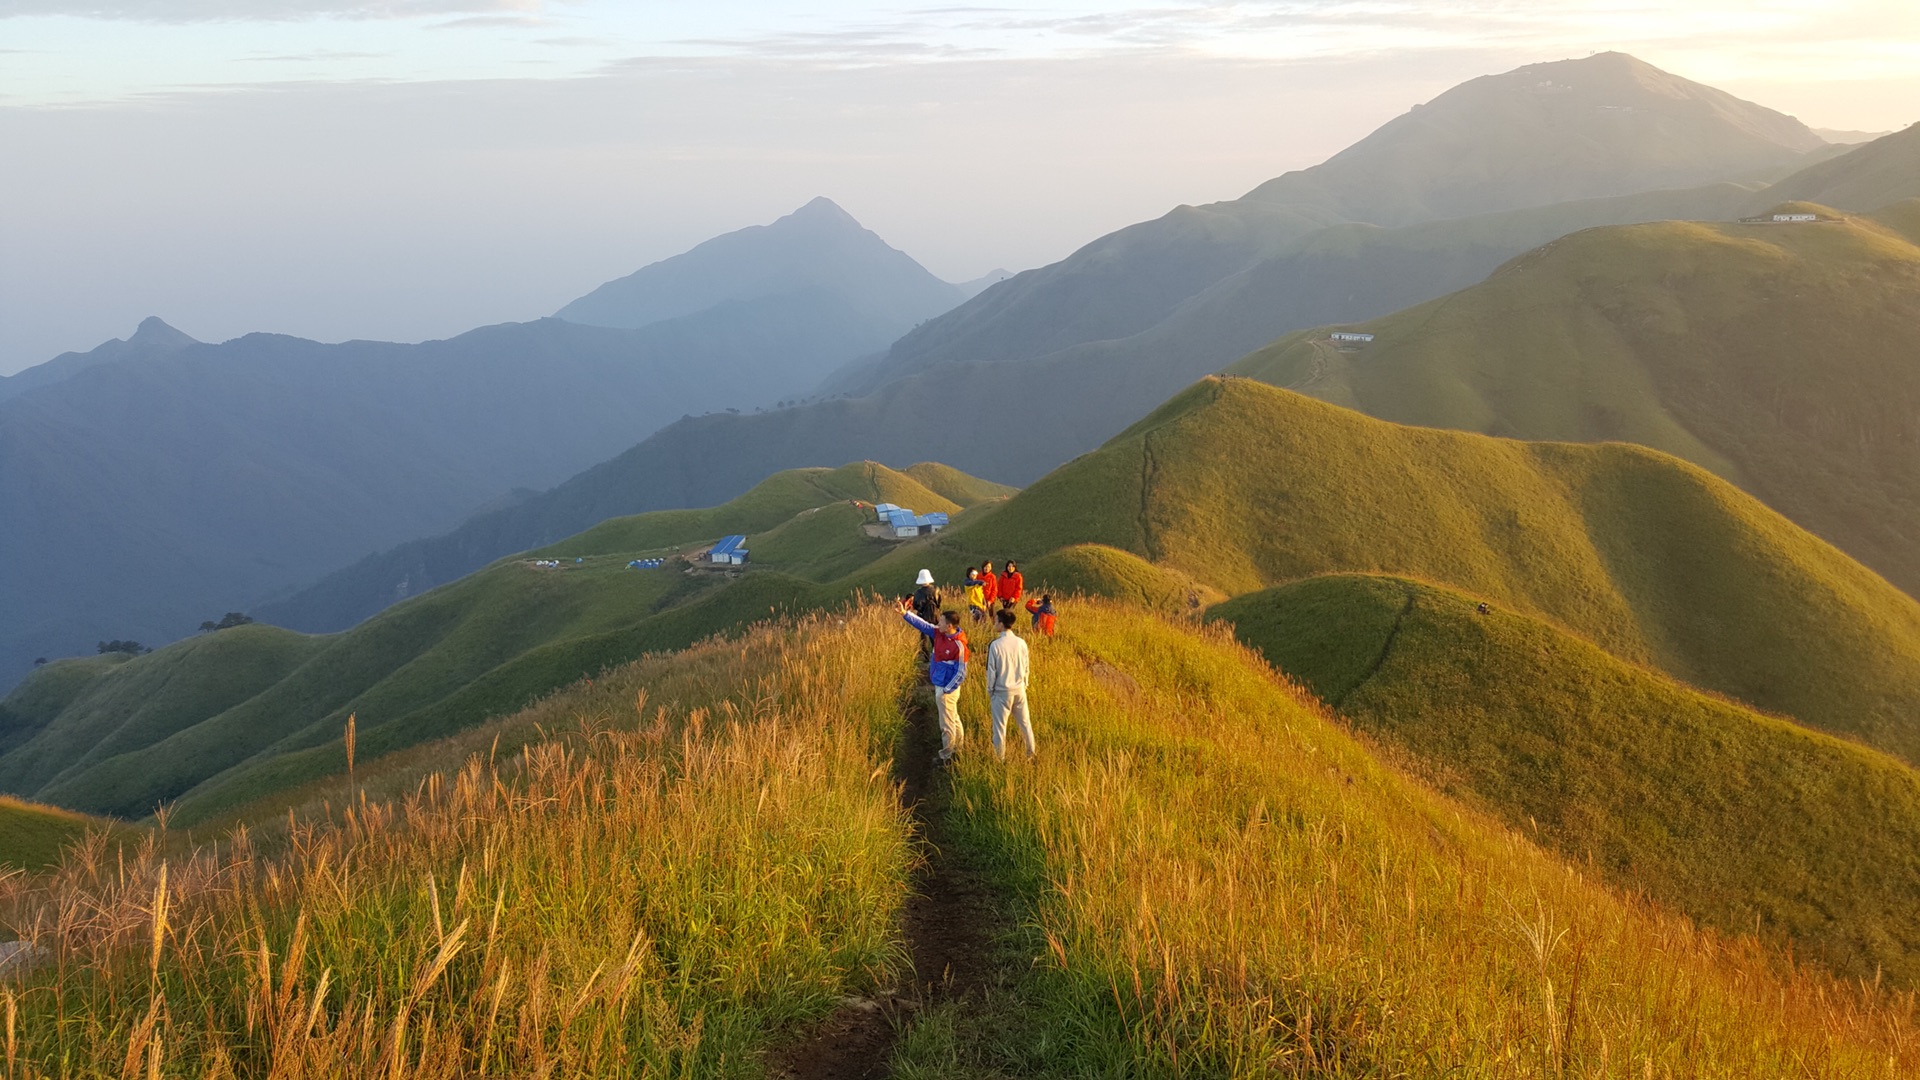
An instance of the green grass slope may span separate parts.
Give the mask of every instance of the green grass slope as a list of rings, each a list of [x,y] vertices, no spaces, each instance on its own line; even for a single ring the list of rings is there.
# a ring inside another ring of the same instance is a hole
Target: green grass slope
[[[1733,486],[1677,459],[1632,445],[1532,444],[1390,424],[1246,379],[1208,379],[1119,436],[938,539],[950,551],[1031,558],[1071,545],[1091,543],[1115,547],[1231,596],[1330,571],[1386,572],[1440,582],[1563,624],[1626,660],[1652,664],[1679,678],[1831,731],[1858,737],[1914,760],[1920,754],[1920,604]]]
[[[134,754],[186,728],[244,702],[288,675],[320,650],[320,640],[273,627],[251,624],[189,638],[153,653],[115,663],[61,703],[35,736],[0,756],[0,791],[45,792],[57,800],[64,796],[63,778],[123,754]],[[32,699],[44,693],[43,679],[65,677],[59,670],[77,662],[54,663],[24,683],[6,700]]]
[[[1892,207],[1883,222],[1861,217],[1803,225],[1672,222],[1589,230],[1563,238],[1512,261],[1483,283],[1441,299],[1354,327],[1375,334],[1373,342],[1349,351],[1334,346],[1325,330],[1298,332],[1254,353],[1229,370],[1388,419],[1527,439],[1632,441],[1684,457],[1737,483],[1804,527],[1841,547],[1910,592],[1920,592],[1920,460],[1910,450],[1920,439],[1920,367],[1912,363],[1914,327],[1920,324],[1920,255],[1909,207]]]
[[[78,813],[0,795],[0,875],[12,870],[36,871],[56,865],[66,847],[84,837],[90,830],[107,827],[107,823]]]
[[[1388,763],[1221,632],[1179,626],[1130,606],[1087,602],[1034,652],[1032,698],[1042,748],[1035,762],[963,759],[952,774],[945,858],[973,860],[1002,892],[1007,976],[991,993],[918,1014],[901,1042],[893,1075],[922,1077],[1557,1078],[1905,1077],[1920,1067],[1910,996],[1831,978],[1740,935],[1721,935],[1594,880],[1577,861],[1544,853],[1531,837],[1437,794]],[[960,701],[970,731],[985,718],[983,696],[970,686]]]
[[[96,656],[60,659],[38,667],[0,702],[0,753],[4,753],[33,737],[97,680],[131,658],[127,653],[109,653]]]
[[[389,609],[349,632],[316,638],[258,625],[195,638],[118,667],[76,692],[61,689],[84,673],[69,664],[52,665],[15,694],[38,726],[33,737],[0,757],[6,789],[80,810],[138,818],[171,800],[181,824],[345,768],[342,732],[354,715],[359,752],[366,759],[467,728],[600,670],[648,652],[675,649],[782,609],[812,608],[844,596],[859,584],[851,575],[893,555],[898,545],[866,536],[861,527],[872,513],[850,503],[887,501],[960,515],[965,509],[904,474],[865,462],[835,469],[808,469],[777,475],[725,507],[618,518],[551,548],[506,560]],[[695,550],[724,534],[747,533],[755,567],[751,573],[687,572],[682,562],[656,570],[628,570],[631,559]],[[996,490],[937,470],[928,475],[963,495]],[[536,557],[560,559],[559,569],[532,566]]]
[[[1352,721],[1409,751],[1442,788],[1476,797],[1505,820],[1622,887],[1643,889],[1661,902],[1730,933],[1755,931],[1849,976],[1920,982],[1920,774],[1883,754],[1705,695],[1621,660],[1541,619],[1500,609],[1481,616],[1472,597],[1435,586],[1379,576],[1330,574],[1235,598],[1208,612]]]

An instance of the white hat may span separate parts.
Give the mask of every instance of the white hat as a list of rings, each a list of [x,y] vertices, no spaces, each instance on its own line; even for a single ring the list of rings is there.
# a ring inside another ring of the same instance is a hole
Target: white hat
[[[921,569],[916,579],[916,585],[933,585],[934,579],[929,569]]]

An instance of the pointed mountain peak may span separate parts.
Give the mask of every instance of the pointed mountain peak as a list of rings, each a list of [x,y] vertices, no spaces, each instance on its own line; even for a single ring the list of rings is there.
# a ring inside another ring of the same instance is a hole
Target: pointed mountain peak
[[[798,209],[775,222],[776,226],[783,223],[805,224],[809,225],[843,227],[858,229],[863,228],[858,221],[832,200],[824,196],[818,196]]]
[[[200,343],[195,339],[173,327],[157,316],[149,316],[140,323],[134,334],[127,339],[129,344],[159,347],[177,347]]]

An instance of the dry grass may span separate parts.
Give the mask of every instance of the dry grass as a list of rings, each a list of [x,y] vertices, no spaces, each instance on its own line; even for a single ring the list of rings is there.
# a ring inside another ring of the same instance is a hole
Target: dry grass
[[[904,820],[887,775],[907,652],[886,648],[874,614],[814,619],[634,665],[492,728],[491,736],[519,749],[499,753],[483,731],[439,748],[457,767],[360,769],[377,795],[321,803],[271,830],[236,829],[224,842],[179,852],[160,840],[116,858],[100,842],[76,851],[54,876],[0,885],[0,921],[52,951],[51,966],[0,993],[6,1028],[6,1079],[46,1076],[162,1076],[355,1077],[756,1075],[766,1040],[829,1009],[838,996],[888,982],[902,960],[893,931],[911,859]],[[558,721],[572,730],[542,738],[537,726]]]
[[[1059,638],[1035,646],[1035,702],[1043,755],[1033,767],[964,766],[956,788],[955,825],[1022,896],[1037,963],[1002,1014],[971,1032],[962,1017],[955,1038],[908,1040],[906,1076],[1029,1075],[1312,1077],[1906,1077],[1920,1070],[1914,1000],[1796,968],[1748,939],[1729,940],[1591,882],[1524,839],[1379,764],[1365,747],[1218,629],[1179,629],[1119,606],[1081,602],[1064,608]]]

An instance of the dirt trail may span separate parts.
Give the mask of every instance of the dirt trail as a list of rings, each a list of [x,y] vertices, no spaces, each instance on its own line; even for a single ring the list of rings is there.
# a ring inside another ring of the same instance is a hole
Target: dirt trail
[[[947,853],[942,817],[950,795],[942,772],[932,764],[940,738],[923,686],[914,693],[893,767],[904,805],[909,808],[925,859],[915,875],[903,917],[903,929],[914,967],[910,981],[875,999],[849,999],[831,1016],[776,1058],[769,1075],[790,1080],[877,1080],[888,1075],[888,1063],[897,1034],[917,1010],[984,989],[990,975],[993,908],[991,891],[979,877]]]

